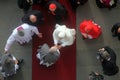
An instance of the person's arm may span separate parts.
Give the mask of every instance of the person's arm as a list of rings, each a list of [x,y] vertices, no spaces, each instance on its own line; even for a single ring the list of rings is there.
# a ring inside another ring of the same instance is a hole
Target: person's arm
[[[38,33],[40,34],[37,34],[39,38],[42,38],[42,33]]]
[[[58,47],[56,45],[52,46],[49,50],[51,52],[53,52],[57,51]]]
[[[14,42],[15,40],[15,39],[12,34],[8,39],[5,46],[4,51],[4,53],[7,53],[10,48]]]
[[[54,44],[57,45],[59,40],[58,35],[59,31],[58,31],[55,29],[53,33],[53,36]]]
[[[34,26],[32,31],[40,38],[42,38],[43,37],[41,32],[40,34],[38,30],[36,27],[35,28]]]
[[[102,2],[104,1],[100,0],[101,3],[104,3]]]

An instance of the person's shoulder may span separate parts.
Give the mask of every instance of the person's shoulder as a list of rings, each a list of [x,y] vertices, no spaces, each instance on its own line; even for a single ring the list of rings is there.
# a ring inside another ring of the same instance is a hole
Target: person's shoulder
[[[24,28],[31,26],[29,24],[25,23],[21,24],[23,25],[19,25]]]
[[[119,23],[115,23],[113,27],[120,27],[120,23],[118,22]]]

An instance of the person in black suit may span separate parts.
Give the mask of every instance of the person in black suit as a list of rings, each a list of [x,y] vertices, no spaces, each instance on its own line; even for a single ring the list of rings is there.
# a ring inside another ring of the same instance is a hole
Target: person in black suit
[[[119,69],[117,65],[116,64],[116,54],[115,53],[110,47],[106,46],[107,47],[102,47],[102,48],[98,50],[97,59],[99,59],[101,62],[103,68],[103,72],[104,74],[109,76],[114,75],[117,73],[118,73]]]
[[[42,1],[40,0],[17,0],[17,4],[20,9],[23,9],[24,13],[26,14],[30,8],[33,4],[37,4],[37,3]]]
[[[22,21],[23,23],[27,23],[27,24],[35,26],[39,26],[39,25],[44,23],[44,17],[42,13],[41,12],[41,11],[36,10],[32,10],[30,11],[22,17]]]
[[[118,40],[120,40],[120,23],[116,23],[116,25],[115,23],[111,29],[112,34],[113,32],[112,36],[114,37],[118,37]]]
[[[55,0],[50,0],[50,2],[49,0],[46,6],[46,7],[48,11],[48,13],[52,14],[55,18],[57,23],[61,23],[63,19],[64,20],[65,20],[67,15],[67,11],[65,7],[57,1]]]
[[[28,12],[32,5],[39,4],[43,6],[50,0],[17,0],[17,4],[20,9],[24,9],[23,10],[25,14]]]

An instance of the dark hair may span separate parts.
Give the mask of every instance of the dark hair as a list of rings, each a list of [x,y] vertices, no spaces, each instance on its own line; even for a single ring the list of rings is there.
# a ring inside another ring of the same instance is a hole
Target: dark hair
[[[10,57],[8,57],[5,61],[2,67],[2,71],[5,72],[6,77],[7,75],[11,75],[15,73],[15,61]]]

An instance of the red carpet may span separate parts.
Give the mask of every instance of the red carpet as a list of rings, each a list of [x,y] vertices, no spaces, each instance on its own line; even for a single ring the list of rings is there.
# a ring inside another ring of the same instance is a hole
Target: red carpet
[[[32,62],[33,60],[32,65],[32,80],[76,80],[76,42],[71,46],[63,48],[60,50],[61,54],[60,58],[56,64],[52,66],[47,68],[44,66],[39,65],[39,61],[36,57],[37,49],[40,44],[46,43],[50,45],[51,46],[53,45],[53,41],[52,34],[54,29],[55,21],[50,14],[47,14],[47,12],[44,8],[39,5],[34,5],[33,8],[34,10],[38,10],[42,11],[45,17],[45,24],[44,24],[39,27],[39,31],[43,33],[43,37],[44,38],[40,39],[36,36],[33,36],[33,49]],[[66,25],[72,28],[76,28],[75,25],[76,20],[75,17],[75,12],[74,14],[71,10],[71,6],[70,6],[68,1],[66,0],[59,0],[59,2],[65,6],[67,8],[68,12],[68,16],[69,16],[67,20],[65,22]]]

